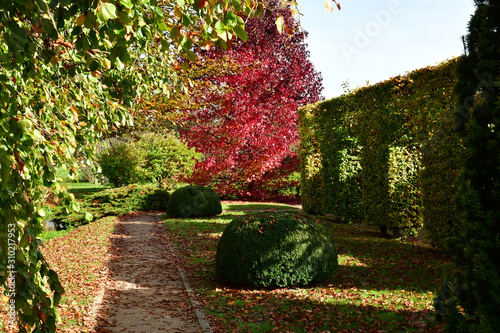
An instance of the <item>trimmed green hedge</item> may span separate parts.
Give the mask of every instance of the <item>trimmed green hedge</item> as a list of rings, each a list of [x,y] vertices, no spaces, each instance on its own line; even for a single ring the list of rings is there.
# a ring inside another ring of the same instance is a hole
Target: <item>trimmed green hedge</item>
[[[281,287],[303,285],[331,278],[338,264],[337,252],[331,232],[320,220],[313,219],[301,214],[286,212],[263,212],[235,218],[226,228],[219,242],[216,254],[216,272],[219,277],[230,284],[254,287]]]
[[[78,200],[80,208],[77,212],[73,211],[70,212],[66,207],[59,206],[57,211],[52,221],[58,229],[64,229],[68,227],[76,227],[99,219],[106,216],[118,216],[127,214],[136,211],[165,211],[170,197],[169,192],[152,185],[142,185],[134,184],[118,188],[108,189],[95,193],[84,195]]]
[[[168,202],[167,210],[167,214],[173,216],[186,218],[195,217],[206,217],[218,215],[222,212],[222,206],[219,198],[216,192],[210,188],[201,186],[187,186],[178,189],[172,193]]]
[[[457,99],[453,91],[457,58],[436,66],[420,69],[403,76],[399,76],[372,86],[362,88],[337,98],[300,109],[299,114],[301,141],[300,145],[303,208],[307,211],[333,215],[340,220],[351,222],[362,221],[380,227],[383,231],[393,229],[396,233],[400,229],[413,232],[425,225],[429,238],[437,245],[442,245],[443,239],[452,232],[453,221],[457,219],[454,209],[457,175],[464,150],[453,129],[453,110]]]
[[[318,142],[316,138],[318,125],[314,120],[314,116],[312,112],[318,103],[311,104],[299,110],[301,122],[301,126],[299,127],[300,143],[299,155],[300,159],[300,171],[301,181],[300,192],[303,209],[308,213],[318,215],[322,215],[322,196],[316,194],[321,194],[323,190],[322,170],[321,161],[321,155],[319,151]]]

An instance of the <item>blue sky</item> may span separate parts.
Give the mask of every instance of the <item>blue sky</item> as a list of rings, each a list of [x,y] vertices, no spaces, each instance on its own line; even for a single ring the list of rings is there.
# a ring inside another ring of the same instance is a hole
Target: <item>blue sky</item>
[[[316,69],[323,74],[324,96],[327,100],[343,93],[342,82],[348,81],[351,88],[366,85],[367,81],[371,84],[429,65],[434,65],[463,53],[463,46],[461,38],[466,32],[468,22],[474,11],[473,0],[339,0],[343,10],[328,13],[323,6],[324,0],[299,0],[302,27],[309,33],[308,41],[310,57]]]

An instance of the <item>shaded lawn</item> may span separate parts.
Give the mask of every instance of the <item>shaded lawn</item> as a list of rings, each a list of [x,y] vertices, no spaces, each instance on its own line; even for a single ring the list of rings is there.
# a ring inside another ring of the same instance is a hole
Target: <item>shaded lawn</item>
[[[165,224],[172,239],[185,259],[185,264],[205,312],[215,332],[265,332],[269,331],[292,332],[440,332],[439,326],[433,321],[433,299],[445,270],[450,268],[449,262],[440,251],[434,249],[424,242],[415,239],[395,240],[380,238],[376,229],[366,226],[327,223],[334,236],[339,253],[339,268],[331,280],[304,288],[250,289],[240,289],[224,285],[215,276],[215,253],[218,241],[226,225],[233,218],[253,210],[275,209],[280,210],[295,209],[291,206],[281,205],[227,202],[223,204],[223,214],[215,218],[187,219],[165,218]]]

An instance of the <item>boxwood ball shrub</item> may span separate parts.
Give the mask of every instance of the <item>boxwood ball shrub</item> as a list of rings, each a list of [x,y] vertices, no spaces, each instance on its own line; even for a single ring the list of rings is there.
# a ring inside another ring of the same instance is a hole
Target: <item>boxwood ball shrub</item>
[[[172,193],[168,202],[167,210],[167,214],[172,216],[188,218],[191,217],[206,217],[218,215],[222,212],[222,206],[219,198],[216,192],[210,188],[201,186],[188,186],[177,189]]]
[[[217,247],[216,258],[216,275],[227,283],[252,287],[274,287],[301,286],[331,278],[338,264],[338,257],[333,237],[329,229],[320,221],[299,213],[283,212],[262,212],[243,216],[235,218],[225,229]]]

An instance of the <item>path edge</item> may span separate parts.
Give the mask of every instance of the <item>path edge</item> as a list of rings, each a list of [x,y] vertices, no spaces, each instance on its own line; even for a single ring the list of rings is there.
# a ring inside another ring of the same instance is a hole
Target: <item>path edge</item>
[[[84,328],[88,323],[88,332],[95,332],[98,324],[98,318],[100,310],[101,310],[104,297],[106,290],[106,284],[105,282],[108,277],[109,273],[108,269],[108,265],[110,261],[110,257],[109,252],[112,246],[112,240],[110,239],[109,247],[106,254],[106,258],[104,264],[104,271],[100,277],[101,281],[99,288],[93,299],[92,304],[86,316],[83,320],[83,324]],[[117,225],[120,221],[120,217],[116,215],[114,229],[113,233],[115,233]]]
[[[189,283],[186,275],[183,269],[178,266],[177,265],[177,269],[180,276],[185,290],[188,295],[191,304],[195,312],[196,317],[198,322],[204,333],[213,333],[211,326],[206,317],[204,313],[200,308],[200,304],[196,297],[196,295]],[[166,230],[165,231],[165,235],[167,239],[167,245],[168,249],[172,255],[178,257],[177,252]],[[161,228],[165,228],[164,223],[165,221],[161,218],[166,213],[156,214],[157,218],[157,222]]]
[[[107,256],[105,264],[106,268],[101,278],[103,282],[98,291],[94,297],[92,304],[88,312],[88,315],[84,322],[89,324],[89,332],[95,332],[98,322],[98,317],[102,304],[106,290],[104,281],[108,276],[108,271],[107,266],[109,262],[109,256]],[[184,270],[177,266],[178,272],[193,308],[198,322],[204,333],[214,333],[204,313],[200,308],[196,295],[189,283]],[[168,241],[167,246],[170,252],[175,256],[177,256],[176,250],[173,246],[169,237],[165,229],[165,234]],[[157,222],[163,227],[164,220],[161,217],[164,213],[155,214]],[[115,221],[115,225],[121,221],[118,216]],[[145,215],[149,213],[141,212]]]
[[[199,323],[204,333],[213,333],[213,331],[203,312],[199,307],[199,303],[194,292],[189,283],[184,272],[181,268],[177,267],[180,276],[191,303],[195,311],[196,316]]]

